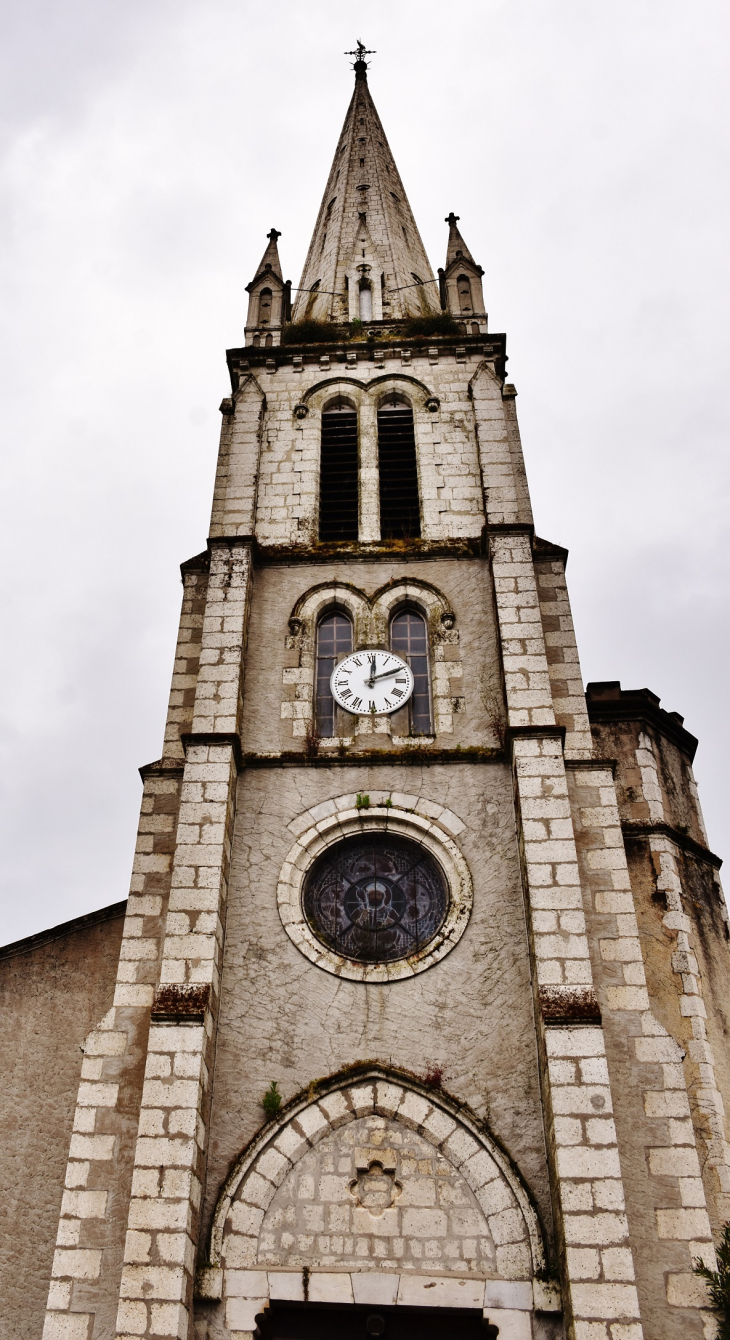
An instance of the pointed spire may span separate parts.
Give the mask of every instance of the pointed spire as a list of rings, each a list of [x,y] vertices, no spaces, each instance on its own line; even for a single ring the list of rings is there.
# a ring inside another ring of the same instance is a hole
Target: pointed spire
[[[471,327],[470,333],[487,333],[487,322],[482,283],[483,269],[474,260],[457,226],[460,217],[451,212],[444,221],[450,226],[445,269],[439,269],[439,286],[442,307],[461,320],[468,320]]]
[[[268,239],[268,244],[257,271],[257,278],[264,270],[269,270],[280,279],[283,279],[277,244],[278,240],[282,233],[273,228],[267,235]]]
[[[446,267],[447,269],[456,258],[463,257],[469,260],[474,264],[473,258],[457,226],[460,217],[451,212],[445,220],[449,225],[449,236],[447,248]]]
[[[343,322],[357,318],[378,321],[439,312],[438,288],[369,89],[364,47],[358,43],[355,65],[355,87],[336,151],[302,275],[293,315],[295,321],[306,317]]]

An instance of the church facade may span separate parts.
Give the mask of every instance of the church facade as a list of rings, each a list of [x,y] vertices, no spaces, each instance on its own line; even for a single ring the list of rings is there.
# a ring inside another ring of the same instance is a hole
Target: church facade
[[[0,972],[8,1022],[3,1155],[7,1189],[1,1334],[15,1340],[349,1336],[499,1336],[503,1340],[702,1340],[716,1325],[693,1260],[708,1261],[730,1212],[730,1159],[723,1100],[730,1101],[730,952],[727,914],[691,771],[697,741],[649,690],[625,691],[616,681],[583,686],[566,585],[566,550],[535,535],[503,335],[489,332],[482,274],[451,214],[445,266],[434,277],[369,90],[363,53],[298,290],[284,281],[274,229],[249,291],[245,345],[232,351],[207,549],[183,565],[183,607],[162,757],[144,768],[139,833],[128,902],[1,951]]]

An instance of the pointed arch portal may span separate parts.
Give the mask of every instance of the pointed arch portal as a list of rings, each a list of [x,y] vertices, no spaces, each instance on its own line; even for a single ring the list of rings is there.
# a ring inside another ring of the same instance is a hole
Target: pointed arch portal
[[[209,1265],[198,1276],[198,1296],[227,1299],[229,1330],[254,1329],[255,1319],[271,1301],[361,1305],[376,1302],[390,1307],[485,1308],[496,1322],[502,1308],[524,1315],[532,1309],[532,1279],[545,1264],[538,1218],[518,1173],[483,1125],[441,1091],[381,1066],[365,1066],[318,1084],[316,1096],[305,1093],[262,1130],[235,1165],[222,1190],[213,1219]]]

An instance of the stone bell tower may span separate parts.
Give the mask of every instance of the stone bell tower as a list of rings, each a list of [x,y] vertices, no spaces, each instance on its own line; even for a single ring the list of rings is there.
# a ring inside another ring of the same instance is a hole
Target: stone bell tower
[[[713,1259],[713,1239],[730,1215],[730,1163],[722,1101],[730,1099],[728,921],[691,774],[696,741],[652,693],[608,682],[583,687],[565,579],[566,550],[535,535],[512,386],[505,379],[505,336],[488,331],[482,276],[450,213],[446,265],[434,277],[368,86],[365,48],[357,48],[354,88],[292,310],[273,231],[249,290],[244,346],[233,349],[207,548],[183,565],[183,607],[162,757],[146,767],[138,843],[117,968],[105,1011],[83,1041],[76,1109],[59,1136],[68,1155],[56,1237],[37,1248],[48,1288],[43,1340],[259,1337],[493,1337],[505,1340],[702,1340],[715,1325],[692,1258]],[[8,1336],[40,1334],[22,1297]]]

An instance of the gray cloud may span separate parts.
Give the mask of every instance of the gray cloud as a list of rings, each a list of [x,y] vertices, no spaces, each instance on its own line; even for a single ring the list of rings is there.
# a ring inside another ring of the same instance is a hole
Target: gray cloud
[[[539,533],[572,549],[569,573],[585,676],[653,688],[701,739],[697,769],[712,846],[722,854],[726,844],[728,730],[723,689],[728,637],[727,146],[728,11],[713,0],[689,8],[675,0],[619,0],[609,7],[572,0],[467,0],[451,12],[433,0],[371,5],[363,32],[336,0],[249,2],[34,0],[5,10],[0,75],[0,193],[4,583],[0,711],[4,840],[2,886],[8,940],[122,898],[127,890],[140,790],[136,767],[159,755],[179,605],[179,562],[204,547],[217,448],[218,404],[228,387],[223,350],[242,341],[246,285],[275,224],[286,273],[296,283],[352,85],[344,50],[359,36],[375,49],[370,83],[434,266],[443,262],[447,212],[455,208],[471,250],[484,266],[491,329],[506,329]]]

